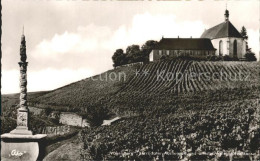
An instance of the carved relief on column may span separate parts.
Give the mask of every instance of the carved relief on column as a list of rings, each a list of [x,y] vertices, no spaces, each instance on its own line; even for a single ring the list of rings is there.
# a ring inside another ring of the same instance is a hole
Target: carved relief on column
[[[19,62],[20,70],[20,108],[24,110],[28,110],[27,107],[27,76],[26,71],[27,73],[27,67],[28,63],[26,62]]]

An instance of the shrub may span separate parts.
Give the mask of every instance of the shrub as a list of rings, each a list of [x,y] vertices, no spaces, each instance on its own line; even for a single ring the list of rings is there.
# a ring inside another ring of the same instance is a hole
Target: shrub
[[[179,56],[178,55],[177,59],[184,60],[188,60],[201,61],[205,61],[208,59],[204,57],[200,57],[186,56],[181,56],[183,55]]]
[[[215,56],[210,56],[206,58],[210,61],[218,61],[222,60],[222,57],[214,55]]]
[[[233,60],[230,56],[226,55],[223,57],[224,62],[225,61],[232,61]]]
[[[245,56],[246,60],[249,61],[256,61],[257,59],[254,53],[250,52],[248,53],[246,53]]]
[[[108,119],[111,115],[107,108],[106,108],[101,105],[97,105],[97,106],[88,107],[87,110],[87,114],[85,116],[88,121],[89,121],[91,127],[92,126],[100,126],[103,122],[103,120]]]

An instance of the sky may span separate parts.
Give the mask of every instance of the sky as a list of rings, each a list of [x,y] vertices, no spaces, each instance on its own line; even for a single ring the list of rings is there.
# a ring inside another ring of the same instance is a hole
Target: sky
[[[215,1],[211,0],[203,1],[135,1],[131,2],[127,1],[107,1],[63,0],[43,0],[39,1],[27,0],[1,0],[2,8],[2,35],[1,39],[2,45],[2,94],[19,93],[19,68],[18,63],[20,58],[19,51],[23,25],[26,39],[27,50],[28,72],[27,74],[28,84],[27,88],[29,92],[38,91],[52,90],[68,84],[100,73],[112,69],[113,62],[111,58],[116,49],[120,48],[125,50],[127,46],[134,44],[140,45],[144,44],[147,40],[155,40],[159,41],[162,37],[168,38],[173,37],[189,38],[190,37],[199,38],[204,30],[224,22],[224,14],[226,7],[226,1]],[[227,7],[230,13],[230,22],[240,31],[243,25],[246,27],[249,38],[248,43],[259,59],[259,0],[244,0],[234,1],[227,1]]]

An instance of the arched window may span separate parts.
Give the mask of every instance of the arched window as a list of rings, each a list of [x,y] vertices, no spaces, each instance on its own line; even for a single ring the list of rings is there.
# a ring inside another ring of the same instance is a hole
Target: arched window
[[[223,43],[222,39],[219,43],[219,56],[222,56],[223,54]]]
[[[234,40],[233,49],[233,57],[236,58],[237,58],[237,40]]]

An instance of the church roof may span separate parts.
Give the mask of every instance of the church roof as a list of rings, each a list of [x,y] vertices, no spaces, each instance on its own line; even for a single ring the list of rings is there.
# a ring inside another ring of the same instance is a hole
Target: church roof
[[[204,32],[201,37],[201,38],[205,38],[214,39],[218,38],[231,37],[242,38],[241,34],[238,31],[233,25],[230,21],[226,21],[222,23],[209,29],[205,31]]]
[[[155,47],[154,49],[163,50],[215,50],[215,49],[212,44],[210,39],[202,38],[195,38],[197,39],[191,38],[162,38],[159,42]]]

